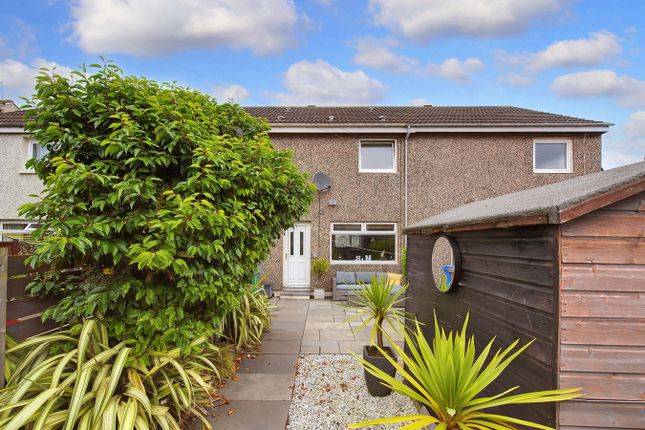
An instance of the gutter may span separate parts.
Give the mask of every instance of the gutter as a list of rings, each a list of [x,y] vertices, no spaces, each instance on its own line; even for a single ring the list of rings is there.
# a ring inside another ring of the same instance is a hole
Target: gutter
[[[422,126],[385,124],[381,125],[363,125],[359,126],[351,125],[342,126],[338,125],[329,126],[324,124],[312,125],[299,125],[271,124],[270,134],[296,134],[301,133],[312,134],[344,134],[402,134],[410,132],[415,133],[585,133],[605,133],[609,131],[609,125],[581,125],[575,126],[571,125],[555,126],[484,126]]]

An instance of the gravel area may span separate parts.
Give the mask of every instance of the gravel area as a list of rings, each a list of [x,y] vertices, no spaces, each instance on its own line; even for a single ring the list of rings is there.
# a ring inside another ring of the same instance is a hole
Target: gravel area
[[[305,355],[299,359],[289,413],[288,430],[346,429],[346,424],[397,415],[405,415],[417,413],[412,401],[396,392],[384,397],[374,397],[370,396],[365,385],[363,369],[356,359],[350,355],[329,354],[325,355]],[[401,425],[372,426],[373,429],[400,429]]]

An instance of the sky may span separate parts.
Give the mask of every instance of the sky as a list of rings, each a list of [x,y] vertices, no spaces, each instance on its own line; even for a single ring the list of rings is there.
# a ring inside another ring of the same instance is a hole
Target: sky
[[[0,0],[0,80],[5,100],[30,96],[39,67],[54,68],[63,75],[83,64],[96,63],[101,55],[114,61],[125,73],[185,85],[215,96],[220,101],[232,100],[243,105],[509,105],[615,123],[603,138],[603,168],[609,168],[643,160],[645,150],[645,0],[147,0]]]

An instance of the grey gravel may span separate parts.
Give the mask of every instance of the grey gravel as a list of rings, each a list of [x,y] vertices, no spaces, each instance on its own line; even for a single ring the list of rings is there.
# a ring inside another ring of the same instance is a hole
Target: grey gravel
[[[306,355],[301,357],[298,363],[289,414],[288,430],[345,429],[347,424],[368,420],[398,415],[409,415],[417,413],[412,401],[406,397],[394,392],[385,397],[370,397],[365,384],[362,367],[354,356],[341,354],[327,354],[325,355]],[[401,425],[372,426],[373,429],[400,429]]]

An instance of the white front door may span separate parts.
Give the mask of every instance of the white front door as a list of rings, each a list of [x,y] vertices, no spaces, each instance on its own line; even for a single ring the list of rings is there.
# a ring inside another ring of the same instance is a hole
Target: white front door
[[[309,288],[310,282],[310,224],[296,224],[295,226],[285,231],[283,243],[284,256],[283,275],[284,288]]]

